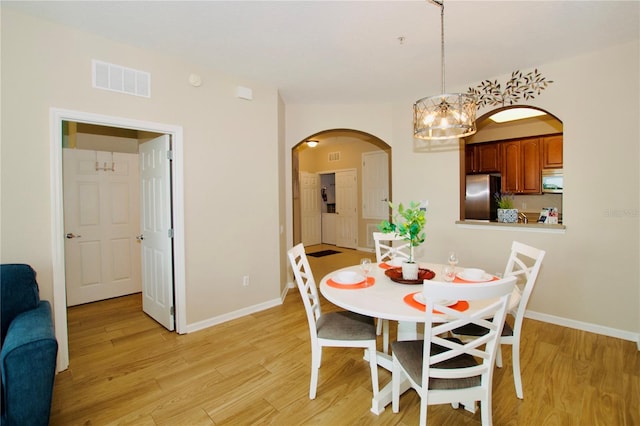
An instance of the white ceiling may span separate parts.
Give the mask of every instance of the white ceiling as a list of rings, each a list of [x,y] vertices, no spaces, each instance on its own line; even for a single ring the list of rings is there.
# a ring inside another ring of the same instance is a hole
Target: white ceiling
[[[2,5],[128,44],[173,55],[194,66],[194,73],[209,68],[277,87],[286,103],[311,102],[349,103],[415,99],[440,93],[440,9],[424,0],[394,1],[81,1],[10,2],[2,0]],[[445,4],[446,88],[465,88],[486,79],[516,70],[528,71],[545,63],[607,46],[639,39],[640,1],[473,1],[447,0]],[[550,79],[554,78],[541,67],[540,71]],[[399,42],[398,37],[405,37],[404,45]],[[120,64],[134,68],[137,64]]]

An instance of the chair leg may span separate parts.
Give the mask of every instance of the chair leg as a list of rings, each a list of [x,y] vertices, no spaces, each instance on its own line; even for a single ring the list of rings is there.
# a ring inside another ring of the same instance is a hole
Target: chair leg
[[[382,329],[384,320],[380,318],[377,319],[376,330],[376,335],[378,335],[378,336],[382,334]]]
[[[316,398],[317,386],[319,373],[319,369],[321,364],[321,347],[312,347],[312,353],[311,372],[310,385],[309,398],[313,400]]]
[[[496,361],[496,366],[500,368],[502,368],[503,364],[502,357],[502,345],[500,344],[498,344],[497,354]]]
[[[402,372],[400,371],[400,367],[394,356],[393,360],[392,375],[392,411],[397,414],[399,411],[400,383],[402,378]]]
[[[519,399],[523,399],[523,389],[521,376],[520,365],[519,348],[520,344],[518,338],[513,342],[512,349],[512,358],[513,370],[514,382],[516,390],[516,394]]]
[[[428,401],[425,394],[421,396],[420,407],[420,414],[419,425],[422,426],[426,426],[427,422],[427,419]]]
[[[372,384],[373,394],[374,398],[378,394],[379,390],[378,367],[377,362],[377,350],[375,342],[369,347],[369,359],[371,371]]]
[[[481,422],[482,426],[492,426],[492,416],[491,399],[491,395],[489,392],[489,396],[485,395],[485,398],[481,402]]]

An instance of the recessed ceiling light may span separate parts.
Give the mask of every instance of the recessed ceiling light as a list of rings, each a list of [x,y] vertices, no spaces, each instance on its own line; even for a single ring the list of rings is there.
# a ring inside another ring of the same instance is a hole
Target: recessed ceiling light
[[[528,108],[511,108],[499,112],[489,117],[489,119],[497,123],[501,123],[511,121],[545,115],[546,113],[542,111],[536,109]]]
[[[307,146],[313,148],[317,146],[319,142],[316,140],[309,140],[307,141],[306,142]]]

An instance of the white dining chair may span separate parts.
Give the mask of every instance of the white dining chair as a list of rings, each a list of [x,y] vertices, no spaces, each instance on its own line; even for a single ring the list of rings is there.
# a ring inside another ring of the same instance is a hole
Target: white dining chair
[[[408,242],[401,244],[394,244],[394,242],[405,240],[397,234],[393,233],[373,232],[373,236],[376,256],[376,265],[397,259],[408,260],[410,247]],[[389,353],[389,321],[385,319],[378,319],[377,324],[376,333],[383,336],[383,349],[384,353]]]
[[[500,333],[504,323],[510,297],[516,280],[514,276],[495,281],[471,285],[455,285],[445,282],[424,281],[423,294],[426,303],[424,340],[396,341],[392,342],[392,409],[395,414],[399,411],[401,381],[407,380],[420,396],[420,425],[427,425],[427,405],[450,403],[457,408],[459,403],[480,401],[482,426],[492,425],[492,380]],[[469,323],[477,324],[489,331],[465,342],[453,337],[446,337],[451,330]],[[484,308],[475,311],[471,314],[446,306],[457,300],[485,303]],[[442,315],[446,315],[446,322],[442,322]]]
[[[373,232],[373,237],[375,246],[376,262],[379,264],[396,258],[409,259],[409,244],[407,241],[403,244],[394,244],[394,242],[403,241],[403,238],[394,233]]]
[[[317,387],[319,370],[322,360],[322,347],[351,347],[368,349],[373,393],[374,398],[379,392],[376,338],[376,332],[374,318],[347,311],[330,312],[325,314],[322,313],[318,291],[304,248],[303,244],[298,244],[288,251],[288,256],[306,312],[310,331],[312,356],[309,398],[315,400]]]
[[[500,340],[501,345],[512,345],[512,360],[514,381],[517,397],[523,400],[523,391],[520,362],[520,343],[524,316],[528,302],[536,282],[546,252],[519,242],[513,241],[510,255],[503,277],[513,276],[517,278],[517,285],[514,290],[513,297],[519,298],[519,302],[509,313],[513,318],[513,327],[506,321]],[[453,330],[454,334],[461,337],[481,335],[487,330],[473,324]],[[497,367],[502,367],[502,359],[501,348],[499,348],[496,363]]]

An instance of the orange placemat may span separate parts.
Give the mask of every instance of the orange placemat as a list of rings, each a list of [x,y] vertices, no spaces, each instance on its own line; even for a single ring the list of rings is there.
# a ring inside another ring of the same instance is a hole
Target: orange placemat
[[[341,289],[360,289],[370,287],[375,284],[375,277],[367,277],[367,280],[357,284],[341,284],[336,282],[329,278],[326,282],[328,286]]]
[[[405,296],[403,300],[410,306],[422,311],[426,311],[426,306],[416,301],[413,296],[419,292],[414,292]],[[458,301],[458,303],[449,307],[461,312],[466,311],[469,307],[469,303],[466,301]],[[441,313],[440,311],[434,311],[434,313]]]
[[[382,262],[378,264],[379,267],[383,269],[388,269],[394,267],[383,262]]]

